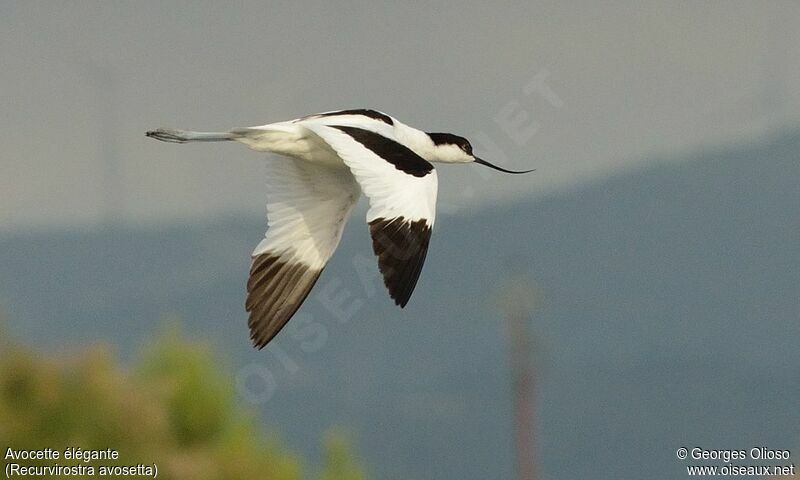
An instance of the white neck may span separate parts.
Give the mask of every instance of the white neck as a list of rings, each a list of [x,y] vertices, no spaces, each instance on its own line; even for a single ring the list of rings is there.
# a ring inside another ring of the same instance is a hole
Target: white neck
[[[394,132],[398,141],[409,148],[421,157],[427,161],[438,161],[436,153],[436,147],[428,134],[422,131],[404,124],[395,119]]]

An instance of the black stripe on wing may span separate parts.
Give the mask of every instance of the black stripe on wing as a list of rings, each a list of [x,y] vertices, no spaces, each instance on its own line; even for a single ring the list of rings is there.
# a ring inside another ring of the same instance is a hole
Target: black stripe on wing
[[[393,119],[387,115],[371,109],[350,109],[346,110],[334,111],[314,115],[305,118],[318,117],[325,117],[343,115],[360,115],[383,122],[389,125],[394,125]]]
[[[422,158],[407,147],[391,139],[377,133],[356,127],[332,125],[335,128],[345,133],[371,151],[376,155],[395,166],[398,170],[416,177],[423,177],[429,174],[433,171],[433,165]]]
[[[402,307],[406,305],[417,283],[428,249],[432,229],[425,219],[414,221],[408,221],[403,216],[390,219],[379,218],[369,222],[370,231],[373,241],[373,250],[378,257],[379,269],[383,275],[385,284],[396,304]]]
[[[247,288],[246,310],[250,313],[248,323],[250,330],[250,335],[255,347],[261,349],[279,332],[299,308],[320,276],[321,269],[313,269],[302,262],[289,262],[272,253],[265,253],[253,257]]]

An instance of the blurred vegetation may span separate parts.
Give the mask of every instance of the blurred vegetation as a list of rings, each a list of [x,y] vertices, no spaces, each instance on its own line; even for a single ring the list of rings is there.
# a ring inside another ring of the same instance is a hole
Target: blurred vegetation
[[[325,440],[325,468],[322,473],[321,480],[364,480],[365,476],[362,468],[359,464],[354,462],[349,452],[349,443],[346,436],[343,432],[332,431],[327,434]]]
[[[101,345],[65,356],[46,356],[30,348],[11,341],[0,330],[0,446],[25,450],[51,448],[62,451],[68,447],[97,450],[111,448],[119,452],[119,460],[84,463],[60,459],[56,461],[18,461],[27,465],[117,465],[158,464],[158,478],[203,480],[230,479],[260,479],[297,480],[310,477],[300,456],[286,449],[277,438],[259,432],[257,418],[236,401],[231,374],[223,370],[208,345],[185,340],[176,328],[159,335],[143,352],[138,364],[129,369],[120,367],[110,347]],[[324,439],[324,459],[318,473],[322,480],[364,480],[364,468],[352,457],[346,436],[330,431]]]

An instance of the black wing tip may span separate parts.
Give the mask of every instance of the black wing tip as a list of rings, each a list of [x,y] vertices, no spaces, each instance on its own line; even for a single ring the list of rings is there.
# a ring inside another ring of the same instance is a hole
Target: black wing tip
[[[265,335],[258,329],[259,319],[254,316],[252,308],[246,308],[246,310],[249,314],[248,321],[249,336],[253,347],[258,350],[262,350],[277,334],[280,330],[276,331],[271,335]]]
[[[250,339],[251,339],[252,346],[257,350],[261,350],[268,344],[271,339],[263,341],[257,338],[251,333]]]
[[[426,218],[415,221],[407,220],[403,217],[389,218],[378,218],[370,222],[370,232],[373,239],[373,250],[378,257],[379,267],[384,279],[384,283],[391,297],[400,308],[405,308],[409,301],[418,282],[427,253],[431,232],[431,228]]]
[[[271,337],[267,338],[258,338],[254,331],[251,330],[250,339],[253,347],[257,350],[262,350],[277,334],[277,333]]]
[[[265,253],[254,256],[247,288],[248,293],[245,308],[249,313],[248,324],[251,342],[256,349],[261,350],[281,331],[302,305],[321,274],[322,269],[314,268],[304,263],[282,259],[280,254]]]
[[[411,292],[409,292],[408,296],[403,297],[398,295],[396,291],[392,291],[389,286],[386,282],[384,282],[387,289],[389,289],[390,298],[393,300],[395,305],[400,307],[401,309],[405,308],[408,303],[413,292],[413,287]]]

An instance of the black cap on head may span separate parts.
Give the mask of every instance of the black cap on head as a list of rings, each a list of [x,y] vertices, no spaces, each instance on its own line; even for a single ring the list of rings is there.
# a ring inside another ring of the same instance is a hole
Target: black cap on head
[[[472,147],[467,139],[450,133],[428,133],[435,145],[456,145],[469,155],[472,155]]]

